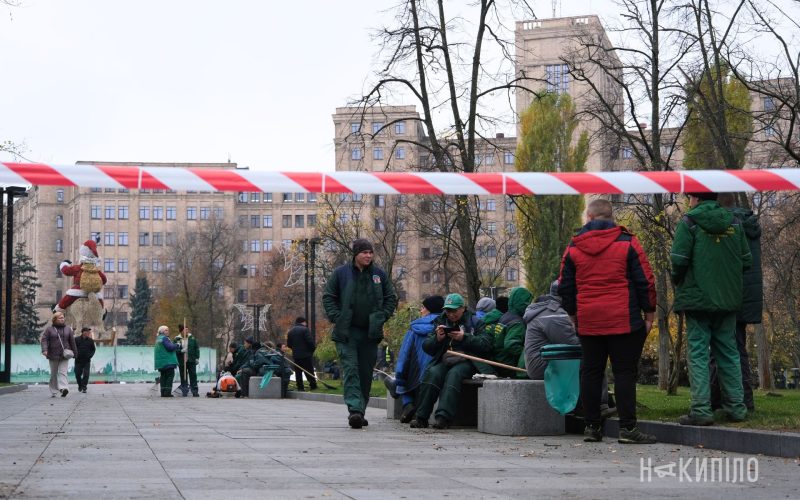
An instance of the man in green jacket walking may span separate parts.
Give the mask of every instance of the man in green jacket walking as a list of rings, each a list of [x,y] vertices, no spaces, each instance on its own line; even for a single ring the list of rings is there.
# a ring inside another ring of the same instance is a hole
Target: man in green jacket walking
[[[677,288],[674,305],[676,312],[685,312],[687,331],[689,376],[691,387],[691,407],[688,415],[680,417],[679,423],[683,425],[713,425],[713,417],[710,401],[709,366],[709,346],[717,362],[720,384],[723,394],[723,407],[730,421],[741,421],[746,417],[739,360],[735,339],[736,315],[742,304],[743,271],[751,266],[752,257],[741,225],[729,212],[718,204],[716,193],[689,193],[691,209],[677,226],[671,252],[672,278]]]
[[[334,325],[331,338],[335,343],[343,374],[344,399],[349,411],[348,423],[352,429],[359,429],[367,424],[364,414],[369,398],[378,345],[383,338],[383,325],[393,314],[399,300],[389,277],[384,271],[373,264],[374,250],[372,244],[364,239],[356,239],[352,245],[352,261],[336,269],[328,279],[323,296],[323,303],[326,316]]]

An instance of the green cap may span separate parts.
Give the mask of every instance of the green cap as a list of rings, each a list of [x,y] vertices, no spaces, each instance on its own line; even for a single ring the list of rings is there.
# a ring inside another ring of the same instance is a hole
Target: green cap
[[[446,296],[443,308],[446,309],[456,309],[464,307],[465,303],[464,299],[459,293],[453,293]]]

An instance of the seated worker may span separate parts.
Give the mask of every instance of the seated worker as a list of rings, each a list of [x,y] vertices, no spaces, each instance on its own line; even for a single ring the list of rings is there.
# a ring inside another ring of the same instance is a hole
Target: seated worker
[[[323,366],[323,373],[327,373],[330,375],[331,379],[336,380],[340,379],[341,375],[341,371],[338,365],[336,359],[330,360],[325,362]]]
[[[273,350],[269,342],[262,347],[260,343],[254,341],[252,337],[248,337],[245,341],[246,353],[243,363],[236,375],[237,380],[240,384],[243,397],[249,397],[249,380],[253,375],[258,375],[262,367],[269,362],[269,356]]]
[[[475,315],[477,319],[482,320],[486,314],[496,309],[496,301],[489,297],[482,297],[477,303],[475,309]]]
[[[414,419],[411,423],[412,428],[428,428],[428,419],[433,410],[434,403],[439,400],[438,406],[433,427],[437,429],[446,429],[454,419],[461,391],[462,381],[476,373],[476,368],[470,360],[448,352],[450,349],[479,357],[491,352],[491,336],[476,328],[478,323],[473,314],[466,309],[464,298],[456,293],[447,295],[443,308],[445,312],[434,321],[435,329],[427,338],[423,344],[423,350],[433,357],[424,375],[420,389],[418,406]]]
[[[272,363],[278,366],[274,372],[281,377],[281,398],[287,398],[288,388],[291,376],[294,372],[287,362],[286,357],[288,346],[284,343],[278,343],[273,355]]]
[[[230,342],[228,350],[229,351],[224,363],[222,370],[233,374],[237,373],[241,366],[246,355],[246,350],[244,346],[240,346],[235,342]]]
[[[423,375],[432,358],[422,347],[425,340],[434,330],[434,322],[442,313],[444,298],[438,295],[425,298],[420,309],[420,317],[411,322],[402,342],[397,360],[395,379],[384,379],[384,381],[392,397],[401,399],[402,407],[400,422],[407,423],[411,421],[417,408],[418,389],[422,381]]]
[[[493,360],[510,366],[518,366],[520,359],[524,359],[523,353],[525,337],[525,325],[523,321],[523,316],[532,299],[532,293],[523,287],[512,288],[509,298],[508,310],[499,320],[495,329]],[[518,373],[511,370],[496,367],[495,370],[500,377],[516,377]]]

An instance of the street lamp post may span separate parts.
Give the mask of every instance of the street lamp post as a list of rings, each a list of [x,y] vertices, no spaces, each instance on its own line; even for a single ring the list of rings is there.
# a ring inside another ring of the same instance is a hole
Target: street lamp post
[[[12,283],[13,248],[14,198],[26,196],[26,188],[16,187],[0,188],[0,206],[2,206],[3,198],[6,197],[6,247],[5,280],[3,284],[5,289],[4,322],[5,341],[4,346],[4,369],[0,375],[0,382],[11,383],[11,322],[13,282]],[[2,212],[0,212],[0,256],[3,250],[2,239]],[[0,257],[0,281],[2,278],[2,261]]]
[[[254,321],[253,325],[255,340],[260,343],[260,313],[261,309],[266,305],[264,304],[248,304],[248,307],[252,307],[254,311],[254,317],[253,315]]]

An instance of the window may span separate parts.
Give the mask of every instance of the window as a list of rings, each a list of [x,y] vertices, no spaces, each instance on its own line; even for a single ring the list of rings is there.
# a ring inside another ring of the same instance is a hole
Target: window
[[[264,215],[263,218],[263,227],[266,228],[272,228],[273,226],[273,216],[271,215]]]
[[[56,190],[56,202],[59,203],[63,203],[64,201],[64,191],[63,189],[60,189]]]
[[[382,160],[384,159],[383,150],[382,148],[373,148],[373,159],[376,160]]]
[[[407,270],[402,266],[398,266],[394,268],[395,274],[395,279],[399,280],[403,279],[407,272]]]
[[[511,151],[508,151],[504,152],[504,164],[509,165],[515,164],[514,163],[514,155]]]
[[[301,228],[305,227],[304,220],[304,215],[295,215],[294,222],[295,229],[296,228]]]
[[[63,229],[64,225],[63,215],[56,215],[55,224],[57,229]]]
[[[253,228],[259,228],[260,226],[260,219],[261,219],[259,215],[250,215],[250,227]]]
[[[128,299],[128,285],[119,285],[117,288],[117,294],[118,298],[123,299]]]
[[[407,253],[407,245],[403,243],[398,243],[397,246],[397,255],[406,255]]]
[[[486,256],[492,258],[498,257],[497,256],[497,250],[495,245],[488,245],[486,249]]]
[[[103,189],[94,187],[89,190],[93,193],[99,193],[103,191],[101,190]]]
[[[270,193],[263,193],[263,198],[262,198],[264,203],[272,203],[273,199],[273,195],[270,191]]]
[[[153,220],[159,220],[163,219],[163,207],[161,206],[153,206],[152,209],[152,216]]]
[[[110,287],[105,287],[103,290],[103,298],[106,299],[112,299],[115,297],[114,294],[115,290],[113,287],[109,286]]]
[[[99,205],[91,205],[91,219],[97,220],[101,219],[101,206]]]
[[[248,301],[248,297],[247,290],[245,289],[239,289],[237,292],[237,302],[241,303],[245,303]]]
[[[176,220],[176,215],[177,211],[175,206],[167,206],[166,209],[166,220]]]
[[[293,200],[292,193],[283,193],[282,195],[282,199],[284,203],[291,203]]]
[[[440,281],[440,273],[437,271],[436,271],[431,274],[432,280],[430,280],[434,283],[439,283]]]
[[[372,127],[372,133],[373,135],[378,134],[380,130],[384,127],[384,123],[382,122],[373,122]]]
[[[139,219],[142,220],[149,220],[150,218],[150,207],[148,206],[140,206],[139,209]]]
[[[263,240],[262,245],[263,251],[266,252],[272,251],[273,247],[273,243],[272,240]]]
[[[55,246],[55,251],[58,253],[62,253],[63,251],[63,240],[57,238]]]
[[[425,248],[421,248],[421,258],[426,260],[431,258],[431,249],[428,247],[423,247]]]
[[[155,272],[160,272],[162,271],[162,267],[161,263],[159,259],[154,258],[152,261],[152,271]]]
[[[239,228],[243,228],[247,227],[247,216],[243,215],[240,215],[238,218],[238,226]]]
[[[405,159],[405,148],[403,147],[397,147],[395,150],[395,158],[400,160]]]
[[[356,134],[360,132],[361,128],[361,124],[359,123],[351,123],[350,126],[351,134]]]
[[[517,232],[515,223],[513,222],[506,222],[506,233],[509,235],[513,235]]]
[[[153,194],[163,194],[164,192],[164,190],[160,189],[153,189]]]
[[[139,192],[139,194],[149,194],[150,192],[150,190],[148,189],[140,189]]]
[[[344,214],[340,214],[339,220],[340,224],[347,224],[349,220],[349,215],[345,213]]]
[[[117,271],[120,272],[128,272],[128,259],[119,259],[117,263]]]
[[[240,203],[247,203],[248,199],[248,196],[246,192],[239,192],[237,196],[237,202]]]
[[[492,235],[496,234],[496,222],[490,221],[492,222],[487,222],[486,227],[486,232],[488,235]]]
[[[291,248],[292,244],[292,240],[288,239],[283,239],[281,243],[283,247],[283,248],[287,250]]]
[[[128,246],[128,233],[126,232],[119,232],[117,235],[117,244],[120,246]]]
[[[250,252],[255,253],[257,253],[261,251],[261,244],[260,240],[251,240],[250,245]]]
[[[195,207],[187,207],[186,212],[186,216],[187,220],[196,220],[197,216],[197,208]]]
[[[396,136],[397,135],[404,135],[405,133],[405,122],[403,121],[399,121],[394,124],[394,128]]]
[[[210,207],[201,207],[200,210],[200,219],[202,220],[206,220],[210,219],[211,210]]]
[[[484,162],[483,160],[484,165],[494,165],[495,161],[495,156],[492,154],[485,154],[484,157]]]
[[[422,272],[422,278],[421,278],[423,283],[430,283],[431,279],[431,273],[427,271],[423,271],[425,272]]]
[[[251,192],[250,195],[250,202],[255,203],[260,202],[260,192]]]
[[[314,203],[317,201],[317,197],[316,193],[308,193],[307,196],[307,202],[310,203]]]
[[[633,158],[632,157],[632,149],[629,147],[623,147],[622,150],[622,158],[627,159]]]
[[[220,207],[217,207],[213,209],[214,217],[218,220],[220,220],[224,218],[224,209]]]
[[[374,230],[379,231],[383,231],[385,230],[385,226],[384,221],[380,218],[375,218],[374,221]]]
[[[563,64],[557,65],[549,65],[545,66],[547,85],[546,91],[558,94],[567,93],[569,92],[569,70],[567,65]]]
[[[115,215],[116,207],[112,206],[107,206],[105,207],[104,218],[107,219],[114,219]]]
[[[113,188],[106,188],[103,190],[107,193],[114,193],[116,190]]]
[[[513,268],[507,268],[506,271],[506,281],[517,281],[518,279],[518,273],[517,269]]]
[[[763,100],[763,107],[764,111],[773,111],[775,110],[775,106],[774,101],[771,97],[764,97]]]
[[[352,196],[352,200],[355,202],[361,202],[363,199],[363,194],[357,193],[353,193]]]
[[[165,244],[168,246],[174,246],[176,243],[176,234],[173,232],[166,232],[165,235]]]
[[[115,233],[113,232],[106,232],[104,236],[104,245],[108,246],[112,246],[115,245]]]
[[[385,195],[375,195],[374,200],[374,206],[377,207],[384,207],[385,205]]]
[[[361,160],[362,156],[361,149],[357,147],[351,149],[351,160]]]
[[[149,246],[149,240],[150,236],[148,232],[140,232],[139,235],[139,246]]]
[[[149,260],[146,258],[140,258],[138,262],[138,267],[139,271],[141,271],[145,272],[149,271]]]
[[[291,228],[291,215],[283,215],[282,218],[282,228]]]
[[[128,213],[128,206],[126,205],[120,205],[118,208],[118,218],[121,220],[127,220],[129,216]]]
[[[154,232],[152,235],[152,242],[153,246],[162,246],[163,244],[163,233],[159,232]]]
[[[483,156],[480,154],[475,154],[474,157],[474,164],[475,166],[479,166],[482,165],[483,161]]]
[[[496,200],[494,199],[490,199],[486,200],[486,208],[485,206],[486,211],[496,211]]]
[[[91,231],[91,239],[95,241],[98,241],[101,237],[101,232],[97,232],[93,231],[92,233]]]
[[[114,272],[114,259],[112,258],[106,258],[104,261],[104,272],[108,273],[113,272]]]
[[[512,197],[510,197],[510,196],[506,198],[506,211],[509,212],[514,212],[516,209],[516,205]]]
[[[771,125],[769,125],[765,127],[764,132],[766,137],[774,137],[776,134],[776,129]]]
[[[306,216],[307,226],[310,227],[315,227],[316,225],[317,215],[315,214],[310,214]]]

